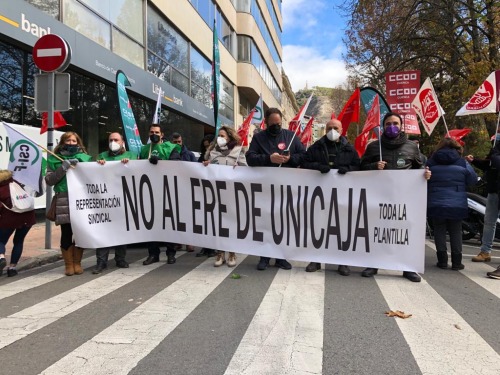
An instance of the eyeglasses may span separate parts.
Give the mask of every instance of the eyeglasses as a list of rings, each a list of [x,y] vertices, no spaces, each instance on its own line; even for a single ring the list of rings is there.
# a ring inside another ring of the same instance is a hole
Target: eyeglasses
[[[387,122],[386,121],[385,126],[400,126],[399,122]]]

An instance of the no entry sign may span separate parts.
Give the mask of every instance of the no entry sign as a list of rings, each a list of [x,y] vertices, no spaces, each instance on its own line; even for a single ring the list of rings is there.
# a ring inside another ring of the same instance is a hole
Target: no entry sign
[[[71,52],[70,48],[66,41],[60,36],[53,34],[48,34],[41,37],[35,44],[33,48],[33,59],[38,68],[45,72],[62,71],[67,68],[70,62]]]

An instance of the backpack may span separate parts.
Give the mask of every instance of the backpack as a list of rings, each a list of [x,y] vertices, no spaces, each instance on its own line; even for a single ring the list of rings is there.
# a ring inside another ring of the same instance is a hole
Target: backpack
[[[21,213],[34,210],[34,197],[27,193],[17,182],[14,181],[9,184],[10,195],[12,203],[12,208],[7,207],[2,201],[4,207],[12,211],[17,213]]]

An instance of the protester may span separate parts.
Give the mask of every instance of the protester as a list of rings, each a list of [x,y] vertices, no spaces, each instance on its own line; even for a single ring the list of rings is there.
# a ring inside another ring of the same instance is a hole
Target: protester
[[[235,166],[247,166],[247,164],[244,153],[242,151],[241,140],[235,130],[226,126],[222,126],[219,130],[216,143],[213,143],[207,150],[203,164],[206,166],[213,164]],[[217,254],[214,266],[218,267],[226,263],[225,255],[225,251],[217,251]],[[229,252],[227,264],[230,268],[236,266],[236,256],[234,252]]]
[[[475,256],[470,259],[474,262],[491,262],[491,254],[496,228],[497,220],[500,213],[498,192],[500,188],[498,170],[492,166],[491,157],[493,150],[493,146],[485,159],[476,158],[472,155],[467,155],[466,160],[476,167],[484,171],[483,179],[486,181],[487,198],[481,242],[480,252]],[[500,142],[500,133],[498,133],[493,137],[493,141]]]
[[[398,170],[417,169],[424,168],[417,145],[413,142],[408,140],[406,134],[402,129],[402,119],[400,115],[396,113],[389,112],[384,117],[382,122],[384,130],[379,140],[372,142],[368,145],[364,154],[361,160],[361,170]],[[402,276],[413,282],[420,282],[421,278],[416,272],[404,271]],[[362,277],[372,277],[379,272],[377,268],[366,268],[362,273]],[[426,169],[423,174],[424,178],[428,180],[431,176],[430,170]]]
[[[500,142],[497,141],[491,153],[491,164],[492,168],[496,169],[497,171],[500,170]],[[487,275],[488,277],[496,279],[500,279],[500,266],[498,266],[496,270],[491,272],[488,272]],[[497,190],[497,195],[498,197],[499,190]]]
[[[149,130],[149,137],[150,143],[141,147],[139,158],[145,160],[147,159],[152,165],[157,165],[159,160],[180,160],[180,156],[181,148],[178,144],[174,144],[168,141],[164,142],[162,141],[164,134],[159,124],[151,124]],[[148,255],[147,260],[143,261],[143,265],[149,265],[153,263],[159,262],[160,247],[161,242],[154,242],[148,243]],[[166,242],[166,246],[167,264],[173,264],[176,262],[176,252],[174,243]]]
[[[215,137],[213,134],[208,134],[204,136],[201,142],[200,149],[200,155],[198,159],[198,162],[203,162],[205,159],[206,152],[212,142],[214,141]]]
[[[70,131],[63,134],[60,139],[59,144],[54,148],[54,154],[58,156],[49,155],[47,161],[47,172],[45,179],[47,185],[54,186],[55,196],[52,198],[56,200],[56,215],[55,224],[61,226],[61,237],[60,246],[65,265],[65,273],[68,277],[74,274],[82,274],[81,261],[83,254],[83,249],[75,246],[71,224],[70,217],[68,193],[68,188],[66,176],[67,171],[72,168],[76,168],[79,162],[87,162],[91,160],[91,156],[87,154],[82,141],[78,134]]]
[[[272,167],[296,168],[301,165],[305,152],[305,148],[292,131],[286,129],[282,129],[282,114],[280,110],[276,108],[269,108],[265,114],[265,118],[266,130],[258,133],[253,137],[246,155],[246,159],[249,166]],[[257,267],[258,270],[265,270],[268,266],[270,261],[270,257],[261,257]],[[275,266],[284,269],[288,270],[292,268],[291,264],[283,259],[276,259]]]
[[[313,144],[306,152],[302,166],[303,168],[317,170],[325,174],[335,169],[339,174],[343,175],[350,171],[358,171],[361,163],[357,152],[351,144],[349,144],[347,138],[342,135],[342,123],[336,119],[328,121],[325,127],[326,134]],[[306,272],[314,272],[321,269],[321,264],[316,262],[311,262],[306,268]],[[350,268],[346,265],[339,265],[338,270],[339,274],[347,277],[350,273]]]
[[[121,163],[126,164],[130,160],[137,159],[137,155],[132,152],[126,150],[123,137],[119,132],[114,132],[108,135],[108,150],[98,155],[97,159],[97,163],[101,165],[105,165],[106,161],[121,161]],[[97,262],[96,266],[92,272],[94,274],[100,274],[107,266],[110,248],[100,248],[96,249],[96,254]],[[125,259],[126,255],[126,245],[120,245],[115,247],[115,263],[118,268],[128,268],[129,266]]]
[[[451,138],[444,138],[437,146],[427,163],[432,175],[428,183],[427,215],[433,222],[435,242],[438,262],[437,267],[445,270],[448,266],[448,257],[446,245],[446,231],[449,235],[451,252],[452,270],[460,270],[465,268],[462,262],[462,220],[468,216],[467,187],[477,184],[477,176],[472,167],[462,157],[463,148],[457,141]]]
[[[21,257],[23,251],[24,239],[31,228],[36,222],[35,209],[20,213],[11,210],[13,206],[11,197],[9,184],[15,181],[12,176],[12,172],[8,170],[0,170],[0,277],[3,273],[3,269],[8,265],[5,258],[6,246],[12,234],[14,233],[13,246],[9,266],[7,270],[7,276],[12,277],[17,275],[16,267]]]

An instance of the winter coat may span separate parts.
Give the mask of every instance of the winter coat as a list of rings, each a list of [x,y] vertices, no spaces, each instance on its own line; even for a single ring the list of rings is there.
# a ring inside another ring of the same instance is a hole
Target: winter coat
[[[184,145],[183,144],[181,149],[180,156],[180,157],[182,161],[197,162],[197,159],[193,152],[192,152]]]
[[[69,201],[68,197],[66,176],[66,172],[62,167],[62,161],[51,155],[49,155],[47,168],[47,172],[45,178],[47,185],[54,186],[55,196],[51,199],[56,199],[56,217],[55,224],[57,225],[70,223]],[[76,159],[83,163],[91,160],[91,156],[84,153],[78,153],[71,156],[65,156],[58,154],[59,157],[63,159]]]
[[[346,138],[342,136],[337,143],[329,141],[327,137],[324,136],[310,146],[307,150],[303,160],[302,167],[306,169],[320,170],[321,165],[329,166],[329,158],[327,144],[329,142],[334,143],[337,152],[334,158],[334,165],[330,169],[338,169],[339,167],[343,167],[350,171],[355,171],[360,169],[360,160],[357,152],[351,144],[349,144]]]
[[[278,135],[273,136],[266,130],[260,132],[253,136],[253,137],[246,155],[246,160],[249,166],[257,166],[278,167],[279,165],[271,162],[270,157],[271,154],[276,153],[282,154],[284,150],[288,147],[293,137],[293,141],[290,147],[290,159],[288,163],[282,165],[282,167],[298,168],[301,164],[305,153],[305,148],[297,137],[294,137],[294,133],[291,131],[283,128]]]
[[[419,169],[423,167],[423,163],[420,156],[420,152],[415,142],[408,140],[405,133],[401,132],[395,139],[389,139],[383,133],[380,139],[369,144],[361,160],[361,170],[376,170],[378,161],[380,161],[380,149],[379,142],[381,142],[382,160],[387,162],[385,170]]]
[[[460,220],[468,217],[467,190],[467,186],[475,185],[477,181],[477,176],[473,168],[460,155],[457,150],[449,148],[442,148],[435,152],[428,160],[427,165],[433,174],[428,182],[428,190],[427,213],[428,217],[435,218]]]
[[[9,184],[15,180],[12,177],[12,172],[8,170],[0,170],[0,228],[5,228],[16,229],[25,226],[30,226],[30,227],[36,223],[35,210],[19,213],[14,212],[5,207],[3,204],[12,209],[12,202],[11,200]]]
[[[108,151],[103,152],[98,155],[97,160],[114,161],[119,161],[123,159],[136,160],[138,155],[130,151],[125,151],[115,155],[113,154],[108,150]]]
[[[247,166],[247,163],[244,152],[242,150],[242,146],[238,145],[230,149],[224,150],[220,150],[219,146],[215,146],[212,150],[210,150],[208,159],[210,162],[210,164],[214,164],[234,166],[238,159],[237,166]]]

